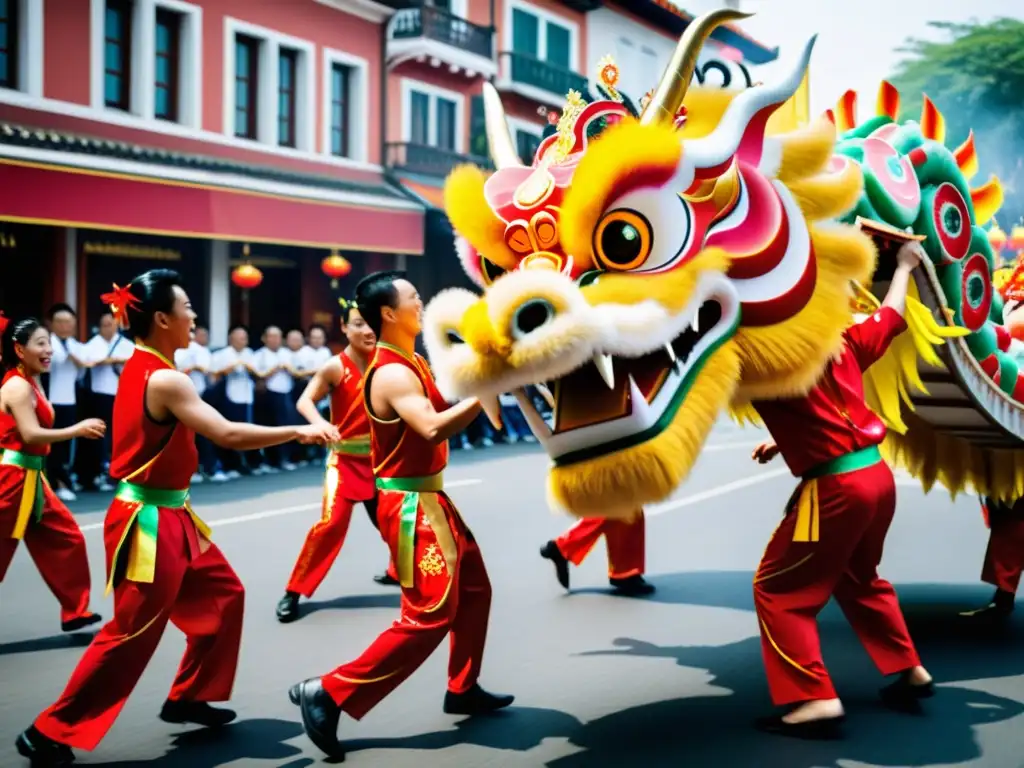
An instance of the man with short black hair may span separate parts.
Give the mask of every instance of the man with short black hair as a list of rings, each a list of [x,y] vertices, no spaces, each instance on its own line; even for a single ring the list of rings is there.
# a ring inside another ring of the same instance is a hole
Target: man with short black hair
[[[423,304],[416,289],[399,271],[368,275],[356,288],[356,305],[378,340],[375,355],[364,375],[364,401],[370,421],[371,458],[378,491],[378,525],[393,557],[402,589],[401,616],[359,658],[325,675],[294,685],[288,695],[300,707],[305,731],[316,746],[332,757],[342,757],[345,753],[336,735],[342,711],[358,721],[428,659],[445,637],[451,634],[447,692],[442,709],[452,715],[477,715],[508,707],[514,697],[487,693],[478,683],[489,618],[491,587],[478,544],[443,488],[443,471],[448,461],[448,438],[466,427],[482,410],[476,398],[450,406],[438,390],[425,360],[413,351],[420,332]]]

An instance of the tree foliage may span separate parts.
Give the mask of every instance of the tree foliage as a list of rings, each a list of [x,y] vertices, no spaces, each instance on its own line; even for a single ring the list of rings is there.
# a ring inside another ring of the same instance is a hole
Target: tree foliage
[[[980,164],[978,183],[994,173],[1003,183],[1006,200],[997,218],[1004,228],[1014,225],[1024,213],[1024,21],[1000,17],[987,24],[929,21],[929,26],[945,33],[945,40],[910,39],[897,51],[906,54],[891,79],[902,95],[901,117],[916,118],[920,113],[923,93],[927,95],[946,117],[947,142],[952,145],[959,144],[973,128]]]

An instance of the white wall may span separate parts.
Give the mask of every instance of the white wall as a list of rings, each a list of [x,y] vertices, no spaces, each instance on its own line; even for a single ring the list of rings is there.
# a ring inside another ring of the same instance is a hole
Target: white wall
[[[636,102],[649,90],[655,87],[676,46],[677,40],[651,31],[648,27],[607,7],[588,13],[587,30],[587,58],[585,75],[592,81],[596,77],[598,61],[606,55],[612,55],[620,69],[620,90]],[[701,66],[710,59],[720,60],[734,71],[736,65],[715,54],[717,42],[707,41],[697,63]],[[756,68],[746,64],[752,78],[757,81]],[[741,73],[737,71],[732,73],[736,83],[743,81]],[[721,7],[721,0],[709,0],[709,6]],[[690,7],[688,2],[687,11],[700,12]]]

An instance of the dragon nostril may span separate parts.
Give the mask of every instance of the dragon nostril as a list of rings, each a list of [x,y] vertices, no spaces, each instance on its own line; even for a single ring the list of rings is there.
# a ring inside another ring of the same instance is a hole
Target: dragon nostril
[[[516,310],[513,318],[511,331],[514,338],[521,338],[537,330],[552,321],[556,314],[554,306],[548,301],[541,299],[533,299],[525,303]]]

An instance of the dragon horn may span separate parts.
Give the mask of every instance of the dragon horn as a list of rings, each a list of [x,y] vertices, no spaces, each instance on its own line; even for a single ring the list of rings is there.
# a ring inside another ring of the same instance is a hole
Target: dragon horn
[[[677,113],[682,104],[695,70],[699,53],[704,42],[718,26],[728,22],[744,19],[754,15],[730,9],[718,9],[704,14],[690,22],[679,41],[654,94],[644,109],[640,119],[641,124],[665,123],[669,125],[673,124]]]
[[[513,143],[503,107],[499,94],[490,82],[483,82],[483,93],[486,133],[488,140],[491,156],[496,169],[518,166],[522,165]]]

